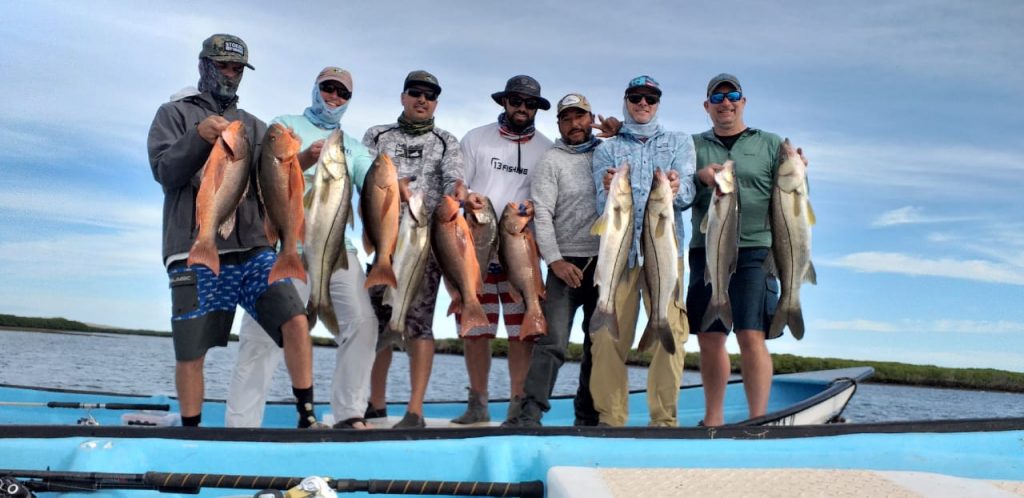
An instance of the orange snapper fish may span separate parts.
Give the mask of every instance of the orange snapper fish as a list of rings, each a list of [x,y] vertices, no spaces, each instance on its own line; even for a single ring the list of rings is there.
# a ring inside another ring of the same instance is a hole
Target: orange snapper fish
[[[301,141],[290,128],[276,123],[268,128],[263,141],[258,182],[260,195],[266,209],[264,224],[267,237],[273,247],[280,238],[282,246],[277,260],[272,268],[267,283],[272,283],[285,278],[294,278],[307,281],[307,275],[297,247],[304,234],[304,215],[303,198],[305,186],[302,170],[297,155],[301,147]]]
[[[221,133],[217,139],[201,173],[201,182],[196,201],[196,217],[198,228],[198,233],[189,253],[187,262],[189,266],[198,264],[206,266],[217,276],[220,271],[220,260],[215,239],[217,232],[224,240],[233,232],[235,223],[235,213],[248,187],[249,175],[249,143],[244,124],[240,121],[233,121]]]

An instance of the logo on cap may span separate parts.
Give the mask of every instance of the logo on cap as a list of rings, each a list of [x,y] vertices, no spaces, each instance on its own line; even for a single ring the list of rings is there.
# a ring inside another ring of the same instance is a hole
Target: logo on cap
[[[233,52],[243,56],[245,55],[245,51],[243,46],[237,42],[231,41],[225,41],[224,46],[224,50],[228,52]]]

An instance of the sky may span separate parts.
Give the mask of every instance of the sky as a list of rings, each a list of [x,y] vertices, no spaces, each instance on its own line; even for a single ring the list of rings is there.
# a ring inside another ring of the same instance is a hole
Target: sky
[[[598,114],[622,116],[622,93],[631,77],[648,73],[661,83],[664,94],[657,118],[667,129],[695,133],[711,127],[702,105],[707,80],[721,71],[738,75],[747,98],[745,123],[790,138],[810,159],[811,200],[817,215],[812,247],[819,285],[804,285],[801,295],[808,332],[800,342],[787,335],[768,344],[773,353],[1024,371],[1024,117],[1024,73],[1019,62],[1024,49],[1024,3],[1014,0],[971,3],[949,0],[838,2],[640,2],[405,2],[382,0],[371,2],[152,2],[44,1],[0,3],[0,276],[0,313],[66,318],[120,327],[170,330],[170,295],[160,256],[162,193],[147,164],[146,137],[156,108],[175,92],[198,81],[197,58],[203,38],[220,31],[238,35],[247,42],[255,70],[244,72],[239,105],[266,121],[278,115],[303,112],[316,74],[326,65],[344,66],[354,74],[354,95],[342,122],[345,131],[358,137],[371,125],[396,121],[403,78],[412,69],[429,69],[443,86],[435,124],[461,137],[472,128],[493,122],[501,109],[489,99],[513,74],[533,75],[551,102],[572,91],[586,94]],[[444,298],[434,319],[437,337],[456,337]],[[557,137],[554,112],[539,112],[536,126],[549,138]],[[578,324],[571,340],[582,342]],[[696,352],[695,338],[685,348]]]

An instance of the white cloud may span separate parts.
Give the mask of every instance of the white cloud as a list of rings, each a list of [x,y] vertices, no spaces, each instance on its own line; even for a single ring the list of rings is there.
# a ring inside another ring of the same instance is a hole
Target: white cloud
[[[813,329],[832,332],[868,332],[891,333],[921,332],[930,333],[963,334],[1017,334],[1024,333],[1024,322],[1002,321],[940,319],[932,320],[913,320],[881,321],[865,319],[856,319],[843,321],[817,320],[813,323]]]
[[[960,260],[951,258],[931,259],[901,253],[881,252],[860,252],[844,256],[830,264],[860,272],[875,273],[892,273],[906,275],[943,277],[1002,284],[1024,285],[1024,271],[1019,267],[982,260]]]
[[[922,224],[945,223],[964,221],[971,220],[972,218],[963,216],[957,217],[946,216],[948,217],[925,215],[924,208],[917,206],[907,206],[883,213],[871,223],[871,226],[878,228],[912,224]]]

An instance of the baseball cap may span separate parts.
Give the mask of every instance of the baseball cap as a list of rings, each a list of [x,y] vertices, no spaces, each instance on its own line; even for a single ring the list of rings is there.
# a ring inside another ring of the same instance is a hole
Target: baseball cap
[[[228,34],[215,34],[204,40],[202,49],[199,58],[207,58],[214,61],[221,62],[235,62],[243,64],[250,69],[255,69],[252,65],[248,63],[248,50],[247,46],[243,40],[236,36]]]
[[[497,104],[502,105],[502,99],[507,95],[511,93],[521,94],[527,97],[532,97],[537,99],[539,103],[539,109],[546,110],[550,110],[550,102],[541,96],[541,86],[537,80],[527,75],[517,75],[509,79],[506,84],[504,91],[493,93],[492,98]]]
[[[661,96],[662,92],[660,88],[660,84],[653,78],[647,75],[641,75],[631,79],[626,88],[626,93],[635,88],[647,88],[653,90],[656,95]]]
[[[335,81],[341,83],[350,92],[354,91],[352,78],[350,72],[342,68],[329,66],[324,68],[318,75],[316,83],[318,85],[326,81]]]
[[[436,77],[432,74],[424,70],[414,70],[409,73],[405,79],[403,89],[403,91],[415,85],[422,85],[433,89],[438,94],[440,94],[442,90]]]
[[[726,73],[722,73],[713,77],[709,82],[707,88],[707,96],[710,96],[713,90],[722,83],[727,83],[733,86],[738,91],[742,92],[742,88],[737,77],[731,74]]]
[[[575,93],[571,93],[566,95],[558,101],[557,108],[557,115],[561,115],[562,111],[572,108],[576,108],[588,112],[592,112],[591,107],[586,97],[581,94]]]

